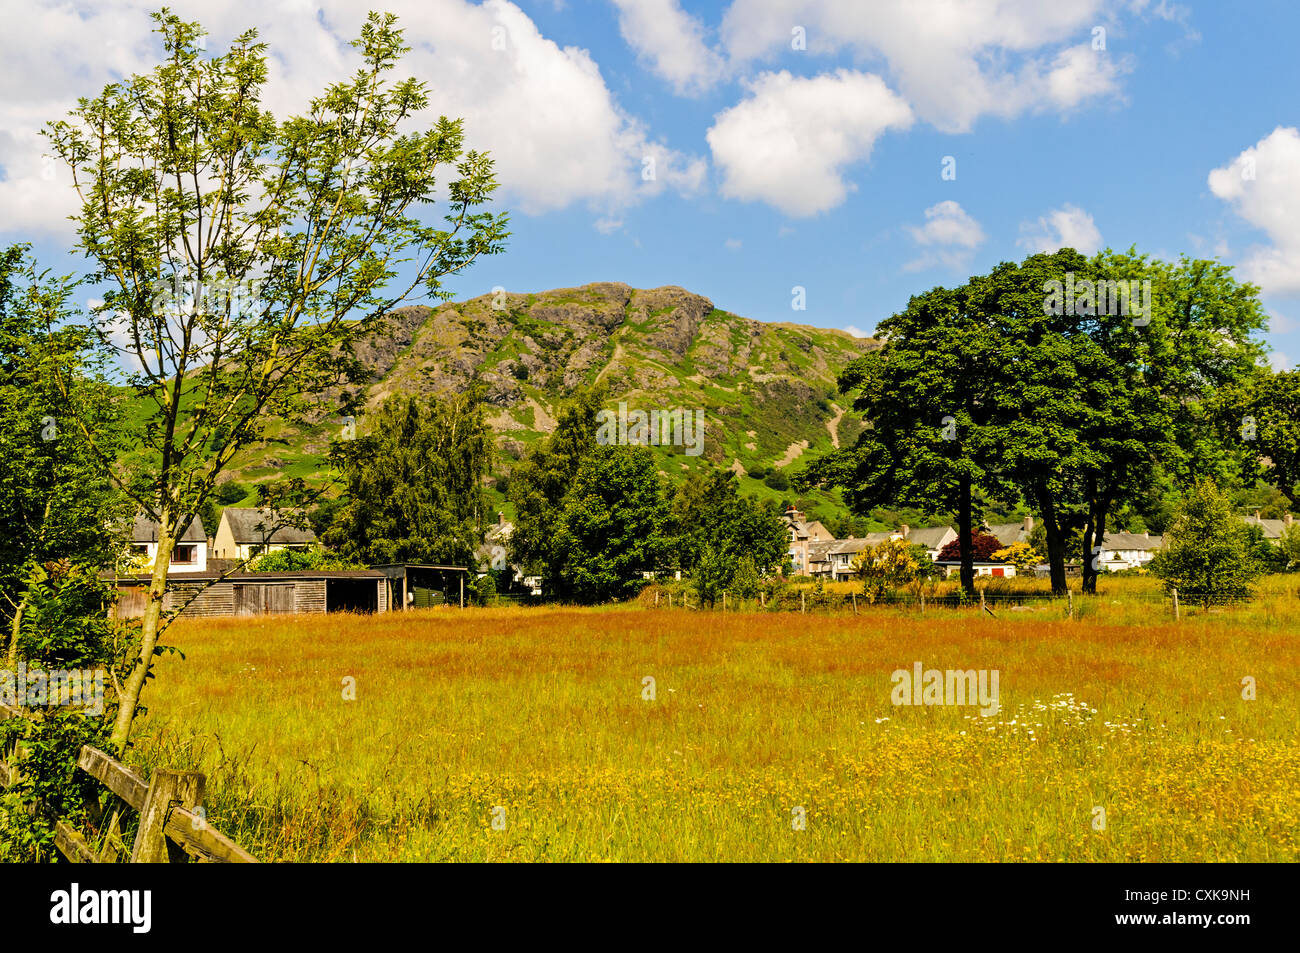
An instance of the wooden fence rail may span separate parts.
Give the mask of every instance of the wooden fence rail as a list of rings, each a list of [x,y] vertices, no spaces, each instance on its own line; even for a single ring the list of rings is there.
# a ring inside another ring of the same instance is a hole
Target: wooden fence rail
[[[258,863],[255,857],[208,824],[202,810],[205,776],[198,772],[180,772],[157,768],[147,782],[125,765],[98,749],[88,745],[81,747],[76,767],[102,784],[123,804],[140,814],[140,822],[129,860],[133,863],[182,862],[191,857],[200,862],[231,863]],[[117,851],[109,845],[98,855],[83,835],[61,818],[55,818],[55,846],[69,861],[79,863],[114,862]],[[9,751],[0,751],[0,786],[10,787],[17,781],[21,770],[20,752],[13,745]],[[21,710],[0,703],[0,720],[23,717]],[[32,804],[27,807],[33,814],[42,811],[42,805]]]

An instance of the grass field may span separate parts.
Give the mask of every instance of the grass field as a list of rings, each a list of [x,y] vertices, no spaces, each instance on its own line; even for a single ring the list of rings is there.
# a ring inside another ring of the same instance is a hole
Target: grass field
[[[977,610],[872,609],[860,615],[656,610],[642,607],[433,610],[369,617],[336,615],[180,622],[169,634],[188,659],[162,658],[132,763],[207,771],[209,817],[266,861],[481,860],[1294,861],[1300,851],[1300,742],[1297,738],[1300,607],[1293,578],[1273,577],[1251,606],[1188,612],[1176,625],[1148,585],[1128,580],[1076,605],[1082,617],[1071,621],[1047,606],[990,617]],[[920,661],[927,668],[998,670],[1001,711],[985,718],[976,707],[893,705],[891,673]],[[1257,699],[1242,699],[1245,676],[1255,679]],[[355,678],[355,700],[344,700],[344,678]]]

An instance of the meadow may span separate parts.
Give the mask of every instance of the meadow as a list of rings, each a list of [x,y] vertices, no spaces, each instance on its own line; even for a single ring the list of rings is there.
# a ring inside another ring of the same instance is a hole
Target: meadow
[[[168,636],[187,656],[161,658],[131,763],[205,770],[210,820],[264,860],[289,861],[1016,861],[1295,861],[1300,850],[1300,753],[1296,709],[1300,632],[1296,577],[1272,577],[1249,606],[1186,610],[1177,623],[1145,580],[1105,580],[1100,596],[1076,599],[1074,620],[1055,603],[1009,611],[872,607],[859,613],[666,610],[662,607],[433,609],[373,616],[339,615],[178,621]],[[894,705],[892,671],[928,668],[998,670],[1000,711],[986,718],[977,707]],[[1254,679],[1256,698],[1243,698],[1245,677]]]

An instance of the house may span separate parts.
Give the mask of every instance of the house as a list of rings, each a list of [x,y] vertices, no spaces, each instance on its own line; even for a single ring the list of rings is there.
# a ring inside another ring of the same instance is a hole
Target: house
[[[388,579],[383,572],[372,570],[327,571],[315,570],[272,573],[242,573],[224,574],[209,570],[169,581],[163,602],[164,611],[179,610],[184,617],[221,617],[271,614],[388,611]],[[151,577],[146,573],[119,575],[104,573],[101,578],[116,585],[119,595],[114,614],[119,619],[135,618],[143,614]]]
[[[243,562],[261,555],[283,549],[308,549],[317,543],[313,530],[294,525],[301,517],[265,508],[225,507],[213,543],[214,558]]]
[[[997,538],[1003,549],[1017,542],[1024,542],[1028,543],[1034,526],[1034,520],[1032,516],[1025,516],[1023,520],[1019,522],[1002,524],[984,524],[982,528],[984,532]]]
[[[819,521],[806,521],[803,513],[792,506],[783,514],[790,536],[789,554],[791,561],[793,574],[806,575],[810,573],[810,557],[809,544],[817,542],[833,541],[834,537]]]
[[[1016,568],[1013,564],[987,561],[975,561],[972,566],[976,577],[985,576],[999,578],[1010,578],[1016,576]],[[955,560],[936,561],[937,565],[945,567],[945,576],[952,576],[960,572],[960,561]]]
[[[1163,536],[1153,536],[1148,533],[1107,532],[1102,545],[1101,564],[1108,571],[1121,571],[1140,567],[1149,562],[1163,545]]]
[[[950,542],[957,539],[957,533],[951,526],[925,527],[911,529],[905,523],[901,528],[903,536],[909,544],[924,546],[928,555],[932,562],[936,561],[941,550]]]
[[[514,530],[513,524],[505,519],[504,514],[497,512],[497,522],[485,531],[482,544],[475,549],[475,555],[481,562],[486,562],[490,570],[499,571],[510,570],[509,582],[510,588],[521,587],[533,595],[541,595],[541,576],[526,576],[520,564],[508,562],[509,542]],[[651,578],[654,574],[648,574],[646,578]]]
[[[1281,519],[1260,519],[1260,510],[1256,510],[1252,516],[1243,517],[1248,526],[1259,526],[1263,532],[1264,538],[1276,546],[1284,530],[1292,526],[1294,521],[1292,516],[1289,512]]]
[[[200,519],[196,515],[174,545],[169,572],[180,573],[206,572],[208,557],[208,538]],[[134,565],[142,569],[151,569],[158,553],[159,523],[139,513],[134,519],[129,545],[128,554]]]

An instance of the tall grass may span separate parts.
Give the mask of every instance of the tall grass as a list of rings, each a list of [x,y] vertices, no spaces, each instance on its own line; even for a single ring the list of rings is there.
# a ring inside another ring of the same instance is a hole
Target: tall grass
[[[1295,860],[1300,846],[1300,743],[1296,739],[1297,603],[1292,582],[1269,580],[1260,599],[1246,607],[1190,612],[1177,624],[1131,580],[1094,598],[1076,598],[1076,620],[1049,604],[991,616],[975,610],[874,608],[858,614],[673,611],[640,607],[429,610],[373,616],[334,615],[180,622],[172,638],[188,658],[161,658],[133,763],[205,770],[211,822],[267,860],[1267,860]],[[918,661],[927,668],[999,670],[1001,711],[986,719],[974,707],[894,706],[890,674]],[[1243,677],[1255,679],[1257,699],[1242,699]],[[355,678],[355,700],[344,699],[344,678]]]

